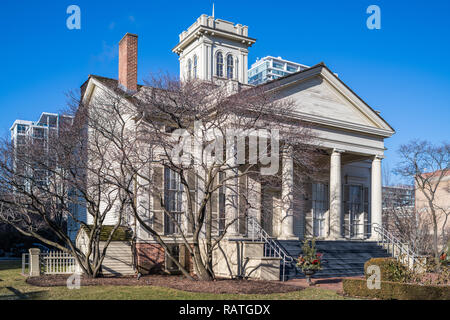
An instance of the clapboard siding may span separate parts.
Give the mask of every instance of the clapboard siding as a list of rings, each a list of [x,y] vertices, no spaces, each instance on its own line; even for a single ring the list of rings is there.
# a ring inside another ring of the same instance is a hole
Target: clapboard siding
[[[133,255],[132,246],[130,242],[124,241],[115,241],[110,243],[107,249],[105,258],[102,265],[102,270],[105,275],[131,275],[135,274],[135,271],[133,263]],[[105,244],[103,241],[101,244],[101,248],[103,248]]]

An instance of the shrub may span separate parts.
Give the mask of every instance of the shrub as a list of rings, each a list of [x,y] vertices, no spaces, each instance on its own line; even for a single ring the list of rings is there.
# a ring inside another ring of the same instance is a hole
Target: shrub
[[[315,243],[314,237],[311,241],[307,239],[303,242],[302,250],[303,254],[298,257],[297,262],[297,266],[301,268],[304,273],[307,270],[313,270],[317,271],[322,269],[321,260],[322,254],[316,252]]]
[[[381,281],[381,289],[369,289],[367,285],[367,280],[361,279],[343,279],[343,289],[344,293],[350,296],[374,298],[386,300],[450,300],[450,286],[427,286],[416,284],[410,284],[397,282]]]
[[[367,268],[371,265],[376,265],[380,268],[381,276],[381,281],[405,282],[404,283],[411,281],[414,275],[408,268],[394,258],[372,258],[365,263],[364,268],[366,278],[371,275],[367,273]]]

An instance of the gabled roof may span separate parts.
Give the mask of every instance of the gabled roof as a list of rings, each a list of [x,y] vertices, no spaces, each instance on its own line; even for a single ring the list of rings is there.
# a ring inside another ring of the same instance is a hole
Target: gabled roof
[[[376,111],[369,105],[360,97],[338,77],[326,66],[324,62],[321,62],[309,68],[307,68],[299,71],[270,81],[256,86],[263,88],[267,90],[276,91],[283,87],[288,86],[300,80],[307,79],[309,75],[314,75],[320,74],[324,75],[325,70],[327,77],[331,77],[333,81],[335,81],[341,85],[352,95],[358,100],[367,108],[371,111],[373,117],[377,118],[388,128],[393,132],[391,134],[395,133],[395,129]],[[302,78],[303,75],[306,78]]]
[[[257,86],[258,87],[270,91],[277,91],[281,90],[285,87],[295,84],[296,82],[311,78],[320,74],[325,78],[326,77],[341,86],[349,95],[353,96],[352,99],[357,101],[360,106],[359,108],[365,109],[364,112],[377,121],[383,129],[371,128],[370,133],[387,137],[395,133],[395,131],[384,118],[380,116],[378,112],[373,109],[339,78],[322,62],[318,64],[306,69],[290,74]],[[94,75],[90,75],[88,80],[82,86],[82,95],[84,95],[84,91],[90,79],[94,79],[112,91],[126,98],[131,103],[136,104],[140,103],[139,99],[143,90],[153,88],[149,86],[139,85],[136,93],[132,95],[122,90],[118,84],[118,80]],[[366,131],[363,125],[354,125],[351,123],[346,124],[335,121],[329,125],[337,127],[342,126],[349,130]],[[318,120],[313,118],[312,118],[308,119],[304,120],[314,122]]]
[[[125,226],[119,226],[113,234],[112,237],[111,241],[128,241],[132,240],[133,236],[132,230],[129,227]],[[115,226],[105,225],[101,227],[100,234],[100,241],[107,241],[109,237],[114,229]],[[93,225],[87,225],[89,226],[82,225],[79,230],[79,232],[84,231],[88,236]]]

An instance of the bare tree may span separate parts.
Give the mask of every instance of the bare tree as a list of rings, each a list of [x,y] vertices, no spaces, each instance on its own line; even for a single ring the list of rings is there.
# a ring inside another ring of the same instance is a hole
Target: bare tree
[[[192,278],[188,269],[182,265],[170,250],[167,239],[172,239],[184,244],[192,259],[195,272],[199,279],[210,280],[215,278],[213,267],[213,251],[219,247],[224,236],[228,233],[245,234],[247,230],[247,218],[262,208],[261,189],[272,185],[280,187],[282,178],[278,149],[291,155],[297,172],[303,172],[296,177],[296,184],[302,193],[303,185],[322,170],[324,154],[314,146],[314,137],[309,127],[300,119],[294,117],[292,101],[275,99],[276,92],[271,92],[269,87],[240,89],[229,85],[198,81],[181,82],[168,76],[154,76],[134,96],[126,95],[116,87],[98,94],[86,107],[89,111],[89,130],[102,137],[109,148],[102,158],[114,159],[113,170],[105,171],[108,180],[128,197],[129,213],[164,249],[168,257],[187,277]],[[260,153],[250,161],[250,151],[256,144]],[[279,132],[279,138],[272,139],[271,132]],[[270,172],[275,166],[275,171],[267,175],[264,171]],[[288,199],[280,199],[281,205]]]
[[[128,198],[120,192],[116,185],[108,182],[107,172],[114,163],[103,157],[109,146],[89,131],[86,121],[87,115],[85,108],[77,108],[73,123],[60,128],[59,132],[50,129],[48,138],[33,136],[14,144],[5,139],[0,146],[0,221],[9,224],[24,235],[33,237],[48,245],[73,255],[82,271],[89,277],[98,277],[101,273],[101,267],[108,247],[115,233],[121,224],[122,217],[127,205]],[[73,223],[86,230],[88,237],[85,250],[80,250],[67,234],[67,223]],[[103,240],[104,244],[100,245],[101,237],[105,235],[104,228],[106,217],[112,213],[118,216],[117,221]],[[48,237],[41,232],[42,227],[50,229],[53,237]]]
[[[450,211],[447,200],[442,201],[442,199],[448,199],[449,193],[449,187],[445,185],[445,178],[450,174],[450,144],[446,143],[436,146],[427,141],[418,141],[416,140],[404,145],[399,148],[399,153],[403,160],[396,169],[395,172],[400,175],[414,181],[416,191],[416,203],[418,196],[423,196],[425,204],[422,208],[418,208],[418,214],[423,215],[428,214],[431,220],[433,239],[433,251],[437,263],[439,256],[439,238],[445,241],[447,229],[446,225]]]
[[[383,224],[387,230],[393,234],[399,240],[412,246],[413,251],[420,254],[429,254],[433,252],[432,245],[432,237],[431,233],[432,225],[430,216],[421,214],[417,211],[414,205],[414,196],[407,193],[414,192],[414,188],[407,186],[392,187],[385,191],[383,209]]]

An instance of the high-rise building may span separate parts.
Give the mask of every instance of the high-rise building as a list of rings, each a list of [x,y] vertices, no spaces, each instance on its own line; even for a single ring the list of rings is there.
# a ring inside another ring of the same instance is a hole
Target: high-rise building
[[[15,152],[16,170],[26,170],[30,171],[30,168],[20,168],[20,162],[16,161],[18,154],[30,152],[30,146],[47,149],[43,151],[48,151],[49,139],[52,135],[58,135],[61,127],[72,124],[73,117],[51,113],[43,112],[38,121],[18,120],[15,121],[10,129],[12,142]],[[31,168],[33,172],[33,179],[35,183],[46,184],[47,173],[37,168]],[[38,179],[35,177],[41,177]]]
[[[308,68],[308,66],[293,62],[285,60],[280,57],[276,58],[271,56],[266,56],[265,58],[259,59],[254,63],[248,71],[248,84],[256,85],[264,83]]]

